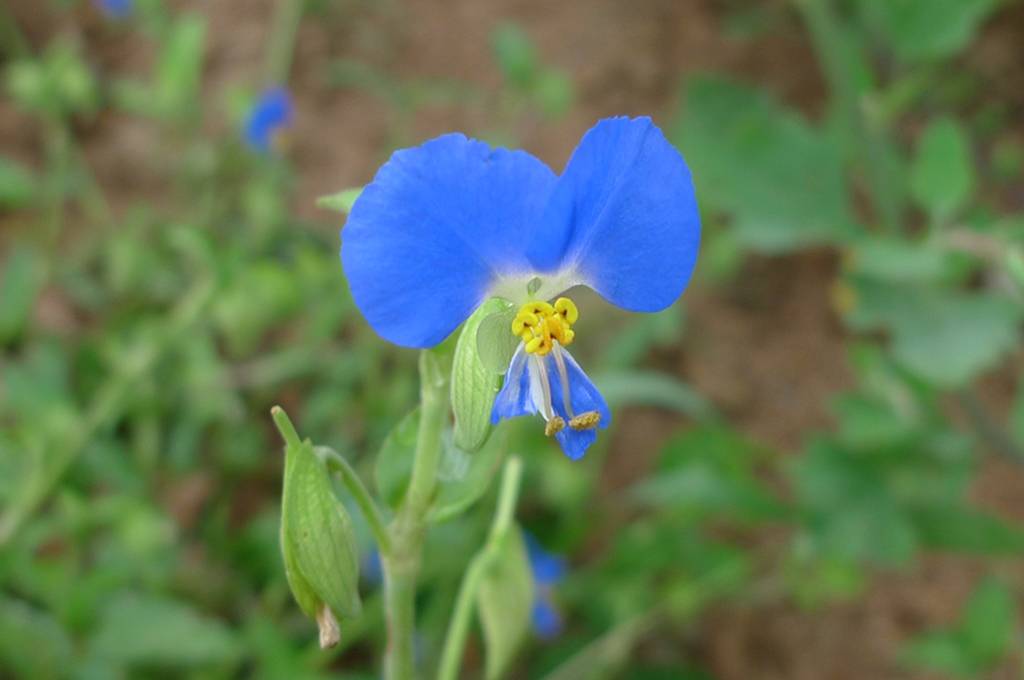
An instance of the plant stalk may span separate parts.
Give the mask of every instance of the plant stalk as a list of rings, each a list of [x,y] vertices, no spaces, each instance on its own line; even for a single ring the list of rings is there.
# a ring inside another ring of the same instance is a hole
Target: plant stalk
[[[462,658],[477,591],[484,576],[496,557],[505,536],[512,524],[521,477],[522,467],[521,459],[513,457],[506,463],[503,473],[497,508],[486,543],[471,561],[463,578],[447,633],[438,676],[438,680],[454,680],[458,677],[459,665]]]
[[[416,584],[419,572],[425,533],[427,511],[434,495],[441,452],[441,432],[448,414],[448,376],[440,357],[433,351],[423,351],[420,356],[419,368],[421,383],[420,421],[410,483],[403,503],[389,528],[390,550],[382,555],[384,571],[385,602],[388,640],[384,665],[384,677],[388,680],[410,680],[415,677],[414,638]]]

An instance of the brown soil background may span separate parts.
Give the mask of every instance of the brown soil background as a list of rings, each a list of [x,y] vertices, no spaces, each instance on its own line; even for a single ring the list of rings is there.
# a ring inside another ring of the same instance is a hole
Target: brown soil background
[[[288,154],[299,176],[294,211],[309,219],[324,220],[312,207],[315,197],[367,181],[383,158],[393,114],[387,102],[364,92],[330,86],[326,66],[335,59],[356,59],[402,79],[457,79],[494,92],[502,82],[489,50],[492,27],[505,19],[519,24],[536,42],[545,62],[563,68],[573,79],[578,97],[569,115],[555,122],[526,118],[514,129],[523,147],[560,169],[580,136],[600,116],[647,113],[664,125],[678,108],[680,85],[686,74],[707,71],[731,73],[763,87],[813,117],[820,112],[827,92],[799,20],[783,0],[561,0],[383,0],[342,0],[333,4],[325,19],[302,23],[290,84],[296,96],[298,117]],[[687,294],[688,329],[684,346],[660,359],[719,406],[739,430],[781,451],[796,451],[806,433],[829,426],[828,398],[852,383],[845,362],[842,326],[829,305],[828,291],[838,266],[833,253],[817,252],[793,257],[748,259],[733,282],[719,286],[698,285]],[[905,671],[895,660],[900,646],[912,633],[953,621],[980,570],[978,559],[930,555],[910,570],[877,575],[865,597],[810,612],[785,602],[720,606],[681,645],[695,650],[696,660],[720,680],[875,680],[930,677]],[[210,20],[204,89],[211,96],[238,82],[258,88],[273,5],[266,0],[197,0],[171,4],[206,14]],[[165,175],[153,152],[168,145],[148,125],[106,113],[81,131],[89,160],[103,185],[126,203],[147,195],[158,201]],[[100,67],[118,73],[147,73],[153,57],[148,48],[122,33],[111,34],[94,12],[83,6],[73,16],[48,14],[35,0],[12,0],[11,7],[36,48],[57,32],[79,34]],[[985,82],[988,91],[1024,115],[1024,8],[1019,4],[999,12],[961,64]],[[637,411],[620,420],[605,486],[618,488],[645,473],[663,441],[682,421],[662,413]],[[484,104],[426,106],[410,120],[409,142],[456,129],[472,134],[487,129],[492,111]],[[1019,468],[992,459],[978,482],[977,499],[1002,515],[1024,521],[1024,479]],[[41,130],[0,100],[0,134],[5,152],[38,163]],[[768,29],[750,38],[731,37],[726,18],[732,12],[757,10],[765,15]],[[1006,403],[1011,378],[994,375],[987,393],[999,406]],[[206,124],[214,131],[226,123],[213,112]],[[1021,565],[1006,565],[1009,577],[1021,581]],[[992,677],[1015,677],[1009,666]]]

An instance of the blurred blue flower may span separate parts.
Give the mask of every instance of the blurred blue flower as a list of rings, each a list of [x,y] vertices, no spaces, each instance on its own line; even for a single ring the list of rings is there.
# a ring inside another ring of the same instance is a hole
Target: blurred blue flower
[[[94,5],[101,11],[112,18],[119,19],[127,17],[132,12],[133,6],[133,0],[94,0]]]
[[[602,120],[584,136],[560,177],[529,153],[493,148],[459,134],[447,134],[416,147],[395,152],[355,202],[343,234],[341,257],[355,302],[374,329],[387,340],[408,347],[430,347],[443,341],[487,298],[498,296],[520,306],[509,331],[521,339],[492,410],[492,422],[533,413],[543,416],[546,434],[555,437],[568,457],[578,460],[611,419],[605,400],[565,348],[575,339],[576,305],[558,294],[580,284],[590,287],[614,305],[631,311],[654,312],[671,305],[684,291],[695,265],[700,237],[699,216],[690,173],[683,159],[649,118],[619,118]]]
[[[375,586],[383,582],[383,566],[380,553],[378,549],[374,548],[364,554],[361,566],[361,574],[364,580],[367,584]]]
[[[562,618],[552,601],[553,587],[564,579],[566,572],[566,563],[564,558],[547,552],[531,533],[523,531],[534,581],[534,600],[531,610],[531,619],[535,634],[544,639],[553,638],[561,632],[563,625]]]
[[[291,125],[293,118],[293,106],[291,97],[287,89],[280,87],[273,87],[264,91],[254,103],[247,116],[244,131],[244,138],[247,144],[254,149],[261,152],[269,151],[275,135]]]

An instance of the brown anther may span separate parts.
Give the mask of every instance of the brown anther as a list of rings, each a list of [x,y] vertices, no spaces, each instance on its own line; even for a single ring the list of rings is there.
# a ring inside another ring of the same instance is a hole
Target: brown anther
[[[569,421],[569,426],[575,430],[588,430],[596,428],[599,425],[601,417],[599,412],[595,411],[589,411],[576,416]]]
[[[545,426],[545,436],[551,437],[564,429],[566,425],[565,420],[561,417],[556,415],[548,421]]]

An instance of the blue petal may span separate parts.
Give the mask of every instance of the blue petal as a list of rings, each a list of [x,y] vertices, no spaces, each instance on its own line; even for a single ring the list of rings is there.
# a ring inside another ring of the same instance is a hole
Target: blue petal
[[[287,90],[281,87],[274,87],[266,90],[254,104],[248,115],[245,126],[244,135],[245,141],[256,150],[263,151],[269,150],[272,139],[275,132],[288,126],[292,123],[293,109],[291,98]]]
[[[559,351],[565,363],[568,379],[569,393],[573,414],[577,415],[590,411],[596,411],[600,414],[599,429],[605,429],[611,421],[611,414],[606,402],[594,384],[579,366],[568,351],[559,347],[546,356],[546,366],[551,387],[553,410],[568,422],[572,417],[565,406],[561,381],[554,354]],[[573,460],[581,458],[589,447],[596,439],[596,430],[575,430],[567,426],[555,435],[566,456]]]
[[[111,18],[120,19],[127,17],[132,12],[133,6],[132,0],[94,0],[94,3],[97,7]]]
[[[355,302],[374,329],[383,337],[401,346],[428,347],[441,342],[483,301],[490,286],[501,276],[524,275],[530,270],[525,254],[525,242],[537,222],[557,179],[543,163],[525,152],[495,149],[459,134],[447,134],[417,147],[396,152],[359,196],[343,231],[342,260]]]
[[[550,639],[556,636],[561,632],[563,625],[561,617],[558,612],[546,598],[542,596],[538,596],[534,601],[531,612],[531,619],[534,630],[537,635],[543,639]]]
[[[536,413],[536,409],[532,402],[529,385],[528,360],[529,356],[521,344],[513,356],[506,374],[502,388],[496,397],[492,409],[491,420],[492,424],[496,424],[501,420]]]
[[[566,568],[566,562],[564,558],[546,551],[536,538],[530,532],[522,531],[527,545],[529,559],[535,583],[548,586],[556,584],[565,578]]]
[[[602,120],[584,136],[559,180],[541,225],[528,249],[529,259],[542,272],[575,271],[578,279],[616,305],[632,311],[654,312],[669,306],[681,295],[689,280],[696,261],[700,235],[699,217],[691,176],[685,161],[649,118],[616,118]]]

